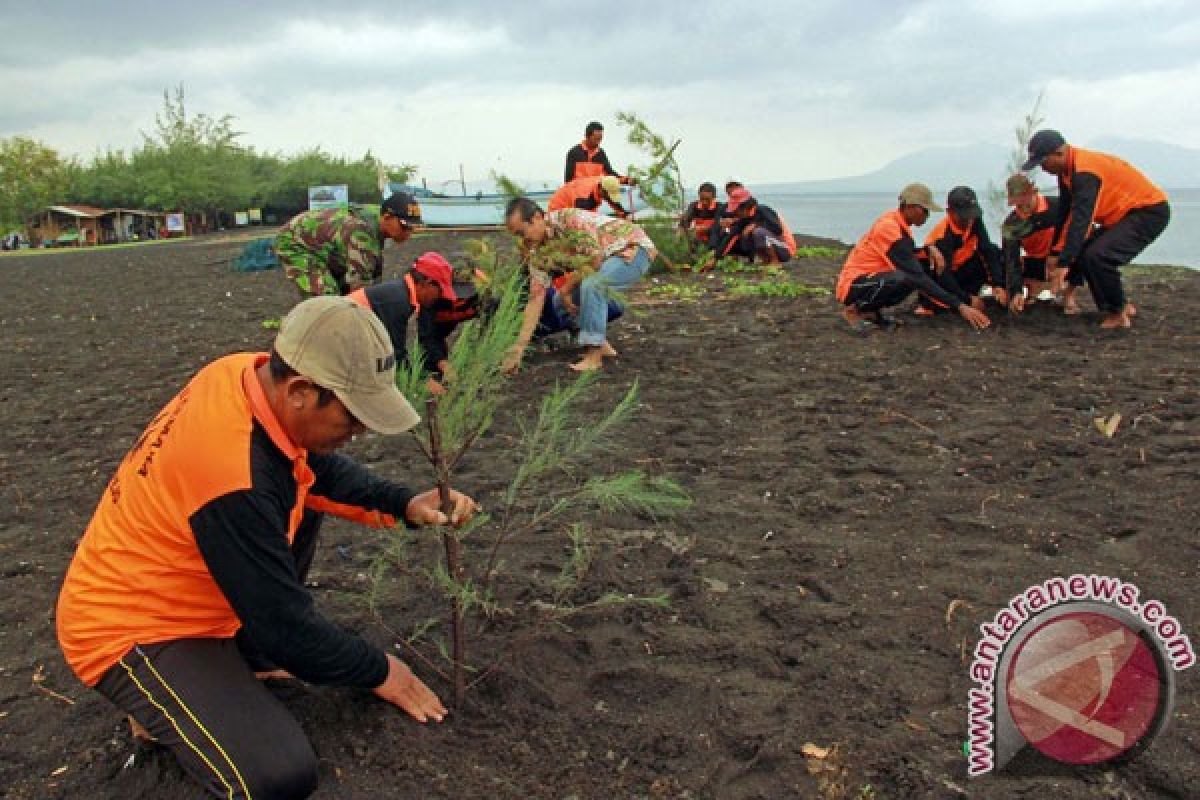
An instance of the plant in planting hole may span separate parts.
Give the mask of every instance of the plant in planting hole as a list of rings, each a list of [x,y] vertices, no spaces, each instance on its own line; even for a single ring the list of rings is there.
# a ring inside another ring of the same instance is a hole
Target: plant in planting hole
[[[583,375],[570,383],[557,386],[544,397],[532,422],[521,427],[516,441],[502,445],[512,453],[506,490],[486,503],[487,510],[462,527],[440,529],[444,557],[441,564],[415,574],[408,568],[408,539],[396,536],[371,566],[368,601],[377,620],[392,633],[382,610],[389,582],[398,575],[418,575],[449,602],[449,645],[438,638],[440,625],[429,620],[408,637],[396,636],[407,650],[453,685],[453,705],[460,706],[468,689],[489,674],[499,658],[481,668],[468,662],[467,621],[474,616],[492,617],[511,610],[517,601],[497,591],[497,578],[505,571],[504,547],[515,538],[564,524],[570,547],[557,576],[545,586],[536,608],[558,617],[581,609],[570,603],[570,590],[587,575],[594,553],[585,524],[577,520],[580,513],[626,511],[658,518],[689,507],[691,498],[673,481],[634,470],[612,475],[585,475],[578,469],[582,458],[610,447],[619,428],[634,416],[639,399],[636,382],[609,411],[592,420],[583,419],[578,406],[595,388],[596,375]],[[473,264],[484,276],[481,285],[483,315],[463,325],[451,353],[446,394],[429,397],[418,354],[397,373],[397,384],[415,405],[425,404],[426,421],[413,432],[441,490],[447,490],[461,461],[474,448],[498,443],[484,437],[504,407],[507,382],[501,365],[521,326],[525,280],[521,265],[482,240],[468,246]],[[646,597],[608,594],[586,606],[634,602],[665,603],[665,595]],[[427,652],[432,641],[438,653]],[[438,665],[439,654],[448,669]]]

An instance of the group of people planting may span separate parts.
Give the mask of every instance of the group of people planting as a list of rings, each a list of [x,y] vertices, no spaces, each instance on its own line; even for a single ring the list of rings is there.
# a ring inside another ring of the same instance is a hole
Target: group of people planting
[[[288,277],[306,298],[285,317],[270,351],[226,356],[203,368],[150,423],[110,480],[66,574],[55,617],[65,660],[82,680],[127,713],[136,735],[158,741],[213,795],[232,798],[308,796],[317,786],[317,759],[302,728],[261,679],[293,676],[312,683],[367,688],[422,722],[442,719],[447,709],[401,660],[323,618],[304,585],[327,513],[374,526],[463,525],[480,509],[473,499],[455,490],[416,492],[377,476],[336,451],[365,430],[391,435],[411,429],[420,418],[396,387],[396,365],[406,359],[408,328],[414,316],[432,392],[442,392],[449,367],[447,338],[458,323],[481,313],[473,281],[456,281],[453,267],[440,253],[425,253],[397,280],[381,282],[384,240],[406,241],[423,221],[417,200],[399,191],[378,207],[316,211],[298,215],[280,231],[276,246]],[[979,290],[990,284],[997,302],[1018,313],[1044,288],[1062,289],[1065,313],[1077,313],[1074,291],[1086,281],[1108,328],[1130,327],[1136,311],[1123,292],[1119,269],[1162,233],[1171,214],[1165,194],[1122,160],[1071,146],[1053,130],[1032,137],[1026,170],[1039,165],[1059,179],[1059,198],[1043,198],[1024,174],[1007,182],[1012,211],[999,249],[988,237],[973,190],[957,186],[947,197],[948,214],[918,249],[910,231],[942,208],[925,185],[912,184],[849,252],[835,294],[856,331],[893,325],[883,312],[918,291],[917,314],[955,311],[978,330],[990,325]],[[564,186],[546,210],[523,196],[509,202],[503,217],[527,266],[527,299],[520,333],[503,366],[516,371],[528,344],[540,332],[573,329],[585,351],[572,369],[594,371],[615,355],[606,328],[622,311],[619,295],[644,277],[658,248],[620,203],[620,187],[630,182],[613,171],[600,145],[604,130],[595,122],[567,157]],[[683,233],[717,257],[737,256],[776,265],[795,256],[795,240],[782,218],[733,181],[722,204],[708,183],[678,223]],[[612,204],[615,217],[597,213],[602,202]]]
[[[864,332],[893,327],[897,320],[883,312],[919,292],[915,314],[925,316],[954,311],[977,330],[990,327],[981,290],[987,286],[998,305],[1018,314],[1049,291],[1069,316],[1080,313],[1076,290],[1086,282],[1102,316],[1101,329],[1131,328],[1137,309],[1124,292],[1120,270],[1161,235],[1171,218],[1167,194],[1121,158],[1069,145],[1059,131],[1041,130],[1030,137],[1027,162],[1006,182],[1007,198],[1013,209],[1003,224],[1001,248],[990,240],[974,190],[962,185],[948,192],[946,216],[934,227],[921,248],[915,246],[910,227],[925,224],[932,211],[943,211],[926,185],[912,184],[901,190],[898,207],[883,214],[849,253],[837,281],[836,296],[843,306],[843,316],[854,330]],[[1026,172],[1039,167],[1058,178],[1058,197],[1043,197]]]

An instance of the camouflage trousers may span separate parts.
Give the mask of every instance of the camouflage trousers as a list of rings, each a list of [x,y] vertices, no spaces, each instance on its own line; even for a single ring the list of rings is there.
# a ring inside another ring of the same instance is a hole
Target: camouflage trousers
[[[319,249],[314,251],[296,240],[285,231],[279,234],[275,242],[275,249],[287,279],[292,282],[298,291],[302,300],[323,294],[337,296],[341,294],[339,283],[327,266],[328,256]]]

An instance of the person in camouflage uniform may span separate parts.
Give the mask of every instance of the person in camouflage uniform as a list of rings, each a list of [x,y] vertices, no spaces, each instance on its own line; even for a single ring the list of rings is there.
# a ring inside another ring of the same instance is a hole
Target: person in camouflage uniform
[[[399,243],[409,239],[415,226],[422,224],[419,206],[410,193],[398,192],[393,194],[380,206],[354,206],[344,209],[313,210],[296,215],[284,227],[275,238],[275,249],[288,279],[295,284],[303,299],[321,295],[344,295],[361,287],[377,283],[382,276],[384,241],[389,238]]]

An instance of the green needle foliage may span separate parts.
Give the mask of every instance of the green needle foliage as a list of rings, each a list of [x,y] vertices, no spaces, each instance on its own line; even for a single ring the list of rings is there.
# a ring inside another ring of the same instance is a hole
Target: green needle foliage
[[[782,277],[772,277],[758,283],[739,277],[727,277],[724,284],[731,295],[742,297],[753,296],[777,298],[795,298],[807,296],[825,296],[831,293],[826,287],[808,285]]]
[[[989,181],[986,193],[988,208],[996,217],[1003,219],[1006,214],[1007,204],[1007,193],[1004,185],[1009,177],[1019,172],[1027,158],[1027,148],[1029,140],[1045,121],[1043,105],[1045,97],[1044,88],[1037,96],[1030,111],[1014,129],[1014,147],[1005,166],[1005,173],[999,184]]]
[[[656,519],[685,510],[692,502],[684,490],[670,479],[633,470],[611,475],[588,474],[581,464],[587,456],[613,450],[619,429],[633,418],[638,406],[638,384],[633,384],[613,407],[597,418],[587,418],[578,407],[596,391],[597,374],[587,373],[550,391],[542,400],[535,420],[527,424],[518,419],[519,440],[504,447],[512,453],[508,485],[489,514],[480,514],[464,527],[441,529],[447,561],[419,571],[405,566],[410,556],[404,536],[379,555],[367,574],[372,584],[367,593],[371,610],[386,628],[387,587],[416,577],[438,593],[450,608],[450,646],[426,624],[417,635],[396,637],[409,653],[455,686],[454,703],[459,706],[468,687],[492,672],[467,663],[467,617],[490,619],[499,614],[514,615],[515,597],[503,597],[497,578],[504,573],[503,547],[516,537],[562,525],[568,542],[559,574],[545,583],[540,598],[529,605],[535,610],[551,610],[554,618],[603,605],[635,602],[661,608],[668,600],[664,593],[648,598],[619,594],[575,605],[570,601],[588,574],[596,552],[582,519],[594,514],[631,513]],[[473,448],[492,444],[485,434],[504,411],[508,382],[500,367],[520,328],[524,299],[524,280],[520,263],[482,240],[468,245],[473,266],[484,273],[481,307],[490,311],[462,325],[451,352],[447,390],[435,407],[440,447],[436,448],[428,425],[413,433],[430,461],[436,481],[454,486],[454,472],[462,457]],[[427,378],[417,366],[397,370],[397,385],[419,408],[427,398]],[[467,684],[466,673],[478,675]]]
[[[680,169],[674,155],[681,141],[669,142],[666,138],[654,131],[633,112],[617,112],[618,123],[626,128],[627,141],[646,154],[650,161],[650,166],[629,165],[627,175],[636,181],[639,192],[650,208],[667,215],[677,215],[683,211],[686,201]]]

